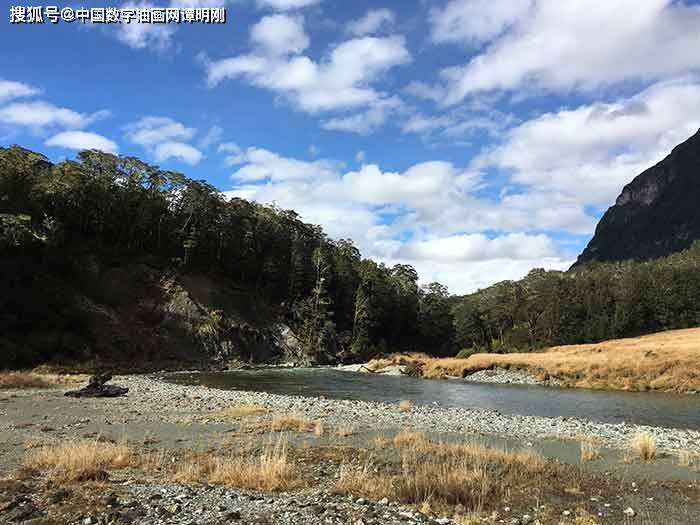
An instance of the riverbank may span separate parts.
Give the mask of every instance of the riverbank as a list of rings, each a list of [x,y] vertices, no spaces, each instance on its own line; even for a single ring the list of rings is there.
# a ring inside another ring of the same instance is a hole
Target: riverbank
[[[510,523],[565,523],[586,515],[595,523],[636,523],[623,513],[629,508],[638,516],[677,516],[680,524],[700,517],[700,490],[693,470],[684,482],[662,481],[639,471],[673,463],[700,453],[700,432],[596,423],[581,420],[507,415],[481,410],[308,398],[175,385],[146,375],[117,377],[114,382],[131,390],[124,398],[75,400],[63,397],[63,388],[0,391],[0,471],[7,494],[13,494],[11,501],[0,502],[0,521],[9,512],[32,511],[35,518],[55,519],[54,523],[144,523],[229,523],[233,521],[264,523],[451,523],[457,513],[464,520],[468,509],[442,501],[412,503],[383,478],[347,479],[348,472],[361,472],[370,463],[373,471],[399,475],[407,451],[430,450],[428,457],[465,458],[476,453],[495,462],[485,471],[492,486],[477,510],[485,520],[453,523],[498,523],[501,518]],[[45,483],[46,472],[21,469],[29,452],[73,440],[89,440],[96,443],[127,443],[132,457],[160,458],[156,470],[140,461],[105,469],[109,474],[97,490],[93,482]],[[301,483],[298,488],[258,490],[221,483],[201,470],[184,478],[180,467],[192,458],[213,457],[231,459],[246,451],[247,457],[259,457],[270,443],[276,443],[284,436],[288,465],[293,465]],[[571,444],[578,450],[580,441],[605,455],[608,448],[619,451],[617,463],[604,464],[607,475],[584,466],[568,466],[540,457],[536,446],[544,442]],[[658,460],[647,462],[631,456],[630,441],[641,432],[655,438]],[[495,439],[507,439],[509,450],[523,449],[529,454],[523,476],[512,470],[519,460],[490,451]],[[456,443],[471,443],[468,449],[440,446],[450,440]],[[501,492],[500,475],[509,480],[508,496]],[[345,484],[342,491],[338,484],[345,471]],[[385,496],[371,498],[372,490]]]
[[[428,379],[449,378],[462,378],[474,381],[505,382],[606,390],[675,392],[700,395],[700,328],[690,329],[669,331],[640,337],[615,340],[592,344],[561,346],[537,352],[501,354],[475,354],[466,359],[450,358],[434,358],[421,354],[397,354],[385,359],[374,360],[364,366],[376,372],[386,367],[404,366],[414,374]]]

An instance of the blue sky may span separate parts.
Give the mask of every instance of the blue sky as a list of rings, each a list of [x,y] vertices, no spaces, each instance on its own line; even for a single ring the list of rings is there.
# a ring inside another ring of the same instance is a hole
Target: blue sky
[[[91,147],[129,155],[206,180],[228,193],[297,210],[305,220],[322,224],[332,238],[351,237],[366,255],[389,264],[400,262],[415,265],[423,281],[440,280],[458,294],[504,279],[521,277],[534,267],[567,268],[591,237],[598,218],[630,180],[700,128],[700,9],[696,3],[664,0],[621,0],[605,5],[576,0],[409,0],[395,1],[291,0],[228,0],[226,24],[156,25],[10,24],[9,4],[2,20],[0,66],[0,145],[21,144],[59,160]],[[134,2],[114,1],[110,7],[220,7],[225,0],[158,0]],[[105,7],[101,1],[59,6]]]

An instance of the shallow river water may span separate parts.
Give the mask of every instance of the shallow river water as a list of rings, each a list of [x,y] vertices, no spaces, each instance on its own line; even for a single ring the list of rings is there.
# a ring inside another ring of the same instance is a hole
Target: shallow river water
[[[402,400],[409,400],[416,405],[436,404],[440,406],[465,407],[493,410],[508,414],[573,417],[608,423],[629,423],[674,428],[700,429],[700,396],[659,393],[636,393],[571,389],[518,385],[507,385],[469,382],[461,380],[426,380],[400,376],[384,376],[345,372],[326,368],[302,369],[263,369],[208,373],[182,373],[170,375],[167,380],[178,384],[203,385],[219,389],[257,391],[279,394],[396,403]]]

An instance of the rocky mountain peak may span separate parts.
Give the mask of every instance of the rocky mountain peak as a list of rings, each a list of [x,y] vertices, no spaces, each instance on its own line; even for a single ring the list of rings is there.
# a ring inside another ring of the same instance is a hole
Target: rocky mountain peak
[[[578,259],[574,266],[593,261],[614,261],[632,259],[647,259],[661,257],[687,248],[695,240],[700,239],[700,131],[678,146],[663,160],[639,175],[623,189],[615,204],[605,214],[597,226],[594,237]]]

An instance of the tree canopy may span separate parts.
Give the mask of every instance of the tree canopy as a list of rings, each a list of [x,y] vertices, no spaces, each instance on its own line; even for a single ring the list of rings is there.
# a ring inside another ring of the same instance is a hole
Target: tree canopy
[[[366,358],[385,351],[421,350],[449,356],[455,349],[447,290],[437,284],[419,288],[415,269],[403,264],[391,268],[363,258],[349,239],[329,240],[320,227],[302,222],[297,213],[236,198],[229,199],[205,181],[192,180],[179,173],[163,170],[132,157],[122,157],[96,151],[82,151],[76,159],[53,164],[40,154],[16,147],[0,148],[0,244],[4,260],[3,285],[15,289],[0,304],[3,311],[10,311],[23,286],[46,272],[71,264],[71,254],[78,250],[89,250],[103,260],[122,260],[148,254],[182,270],[227,276],[277,308],[281,318],[291,326],[310,355],[322,362],[329,357]]]

